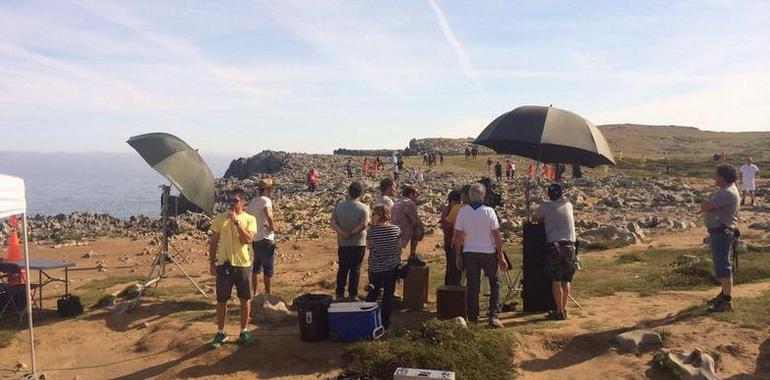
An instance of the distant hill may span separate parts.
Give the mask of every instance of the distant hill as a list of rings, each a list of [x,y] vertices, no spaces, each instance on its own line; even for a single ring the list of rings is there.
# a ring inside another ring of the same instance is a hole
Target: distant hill
[[[625,157],[640,157],[644,155],[651,159],[660,158],[667,154],[672,157],[693,156],[699,156],[708,157],[717,152],[725,151],[730,157],[752,155],[766,159],[770,157],[770,132],[723,132],[703,131],[693,127],[627,124],[598,125],[604,135],[615,155],[622,151]],[[414,139],[410,142],[409,147],[418,147],[422,150],[434,150],[443,152],[447,154],[461,154],[465,148],[472,143],[473,137],[452,139],[448,138],[432,138]],[[483,154],[491,152],[483,147],[480,152]]]
[[[729,156],[744,155],[748,154],[758,156],[766,157],[770,151],[770,132],[723,132],[703,131],[693,127],[621,124],[599,126],[615,154],[622,151],[625,157],[641,157],[643,154],[650,158],[660,157],[668,153],[671,157],[696,155],[709,156],[717,152],[725,151]]]

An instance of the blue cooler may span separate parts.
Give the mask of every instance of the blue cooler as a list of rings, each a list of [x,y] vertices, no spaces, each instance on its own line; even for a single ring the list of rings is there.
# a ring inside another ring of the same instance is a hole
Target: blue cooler
[[[381,320],[380,309],[377,303],[373,302],[343,302],[339,303],[332,303],[329,307],[328,314],[330,337],[335,340],[342,341],[354,341],[366,339],[378,339],[383,335],[384,331]]]

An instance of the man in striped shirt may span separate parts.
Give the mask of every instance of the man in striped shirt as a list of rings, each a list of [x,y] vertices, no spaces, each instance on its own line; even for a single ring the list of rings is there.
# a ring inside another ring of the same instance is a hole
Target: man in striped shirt
[[[372,210],[373,220],[373,225],[369,227],[367,234],[367,242],[370,250],[369,261],[369,281],[373,286],[370,290],[365,301],[375,302],[380,289],[383,289],[383,297],[381,314],[384,328],[389,328],[395,285],[397,278],[396,269],[400,262],[400,237],[401,231],[399,227],[390,223],[390,208],[385,205],[378,205]]]

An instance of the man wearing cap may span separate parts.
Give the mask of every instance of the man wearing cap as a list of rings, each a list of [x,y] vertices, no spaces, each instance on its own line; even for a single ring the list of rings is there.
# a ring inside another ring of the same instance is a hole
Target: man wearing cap
[[[576,237],[575,233],[573,207],[570,201],[563,197],[563,189],[560,184],[554,183],[548,187],[547,192],[550,201],[541,204],[535,212],[533,220],[544,223],[547,245],[546,249],[545,270],[546,278],[552,281],[552,292],[556,309],[548,313],[548,319],[563,320],[567,318],[566,305],[570,295],[571,283],[578,265],[575,244]]]
[[[247,329],[250,311],[250,301],[252,297],[252,291],[250,279],[252,261],[248,246],[253,239],[257,229],[256,219],[243,210],[243,205],[245,201],[245,191],[240,188],[228,191],[225,201],[228,207],[228,211],[217,215],[211,222],[209,244],[208,248],[210,264],[210,273],[215,276],[217,304],[216,309],[216,321],[218,330],[211,342],[212,347],[218,347],[228,339],[224,329],[227,303],[231,296],[233,286],[235,286],[240,303],[240,324],[241,330],[238,341],[242,343],[250,344],[254,341]]]
[[[251,200],[250,204],[246,209],[247,213],[254,216],[256,220],[257,231],[252,244],[254,254],[254,258],[252,276],[252,287],[254,295],[258,294],[258,276],[264,269],[264,278],[265,294],[271,294],[271,281],[274,271],[275,239],[272,202],[270,198],[270,194],[273,187],[273,181],[269,178],[262,178],[258,184],[258,192],[259,196]]]

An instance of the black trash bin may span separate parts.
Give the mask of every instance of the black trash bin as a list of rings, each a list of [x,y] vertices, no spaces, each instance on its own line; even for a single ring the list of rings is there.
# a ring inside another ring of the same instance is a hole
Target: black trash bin
[[[329,338],[328,308],[332,301],[332,297],[328,295],[318,294],[305,294],[296,298],[293,302],[293,307],[297,309],[301,339],[307,342],[312,342],[325,340]]]

